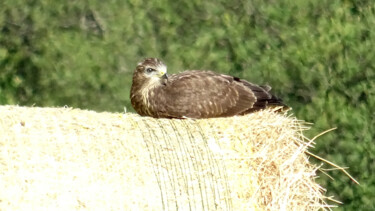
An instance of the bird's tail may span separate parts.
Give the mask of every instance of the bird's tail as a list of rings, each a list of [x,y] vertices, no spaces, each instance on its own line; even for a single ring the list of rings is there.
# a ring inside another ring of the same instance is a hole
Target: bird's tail
[[[279,98],[273,95],[272,95],[271,99],[267,99],[265,105],[265,107],[270,108],[279,107],[280,109],[275,110],[278,111],[284,112],[292,109],[290,108],[292,107],[290,107],[283,103],[282,99]]]
[[[287,111],[291,109],[290,107],[283,103],[282,99],[277,97],[274,95],[270,93],[271,89],[271,87],[267,85],[256,85],[246,81],[242,80],[239,79],[240,82],[247,87],[251,89],[251,90],[254,94],[256,98],[256,101],[252,107],[248,110],[243,113],[249,113],[271,107],[272,108],[278,107],[281,109],[276,109],[276,111]]]
[[[246,112],[253,112],[259,110],[261,110],[267,108],[279,108],[274,111],[281,112],[285,112],[291,109],[290,107],[283,103],[282,99],[279,98],[271,94],[271,98],[260,98],[258,97],[257,101],[256,101],[251,109]]]

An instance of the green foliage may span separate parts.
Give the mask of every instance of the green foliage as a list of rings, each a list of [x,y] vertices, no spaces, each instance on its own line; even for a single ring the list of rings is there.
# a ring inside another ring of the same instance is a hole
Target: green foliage
[[[127,1],[91,1],[3,0],[0,9],[0,103],[45,106],[68,106],[107,111],[122,111],[125,106],[130,110],[129,93],[132,72],[137,62],[146,57],[160,57],[168,64],[169,72],[178,72],[187,69],[211,69],[245,78],[256,83],[267,83],[273,86],[275,94],[283,97],[285,102],[290,105],[298,118],[314,123],[313,129],[308,133],[310,137],[334,126],[338,129],[319,138],[316,148],[313,152],[340,165],[350,167],[349,171],[362,185],[354,185],[341,171],[330,172],[334,181],[322,174],[318,181],[328,190],[328,195],[334,195],[344,203],[339,210],[375,210],[375,147],[373,143],[375,127],[375,52],[373,48],[375,41],[375,2],[367,0],[324,0],[320,1],[306,0],[203,1],[199,0],[183,1],[162,0],[158,1],[131,0]]]

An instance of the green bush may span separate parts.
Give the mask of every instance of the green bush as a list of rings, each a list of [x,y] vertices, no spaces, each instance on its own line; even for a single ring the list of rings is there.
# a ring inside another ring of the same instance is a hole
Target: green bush
[[[315,1],[311,0],[245,1],[201,1],[197,0],[183,1],[162,0],[158,1],[131,0],[127,1],[41,1],[3,0],[0,10],[0,103],[43,106],[68,106],[105,111],[123,111],[125,106],[130,111],[129,93],[132,72],[137,62],[146,57],[160,57],[166,62],[171,73],[179,72],[185,69],[211,69],[241,77],[257,83],[267,83],[273,86],[274,93],[284,98],[285,102],[290,105],[298,118],[314,123],[313,128],[307,135],[311,137],[334,126],[338,129],[319,138],[313,152],[342,166],[350,167],[349,171],[362,185],[355,185],[340,171],[329,172],[336,180],[332,180],[322,174],[318,180],[328,191],[328,195],[333,195],[344,203],[339,210],[375,210],[375,147],[373,143],[375,127],[375,46],[375,1],[329,0]]]

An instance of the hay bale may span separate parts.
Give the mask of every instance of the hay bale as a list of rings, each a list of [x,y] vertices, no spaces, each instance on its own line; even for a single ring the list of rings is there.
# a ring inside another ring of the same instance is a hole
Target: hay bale
[[[9,106],[0,106],[0,210],[77,210],[81,209],[96,210],[197,210],[316,210],[329,207],[324,201],[323,190],[314,180],[317,167],[310,164],[305,152],[309,146],[308,140],[301,133],[305,128],[302,123],[294,118],[266,110],[248,115],[229,118],[203,119],[199,120],[158,119],[143,117],[130,113],[104,113],[68,108],[45,108]]]

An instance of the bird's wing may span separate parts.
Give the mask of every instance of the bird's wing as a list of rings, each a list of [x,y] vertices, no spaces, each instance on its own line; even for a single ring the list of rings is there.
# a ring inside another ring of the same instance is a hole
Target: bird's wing
[[[186,117],[197,118],[222,117],[231,116],[242,113],[251,108],[257,100],[254,91],[233,77],[208,71],[190,71],[170,76],[166,85],[159,90],[155,96],[154,109],[156,109],[160,117],[164,117],[181,118]]]

